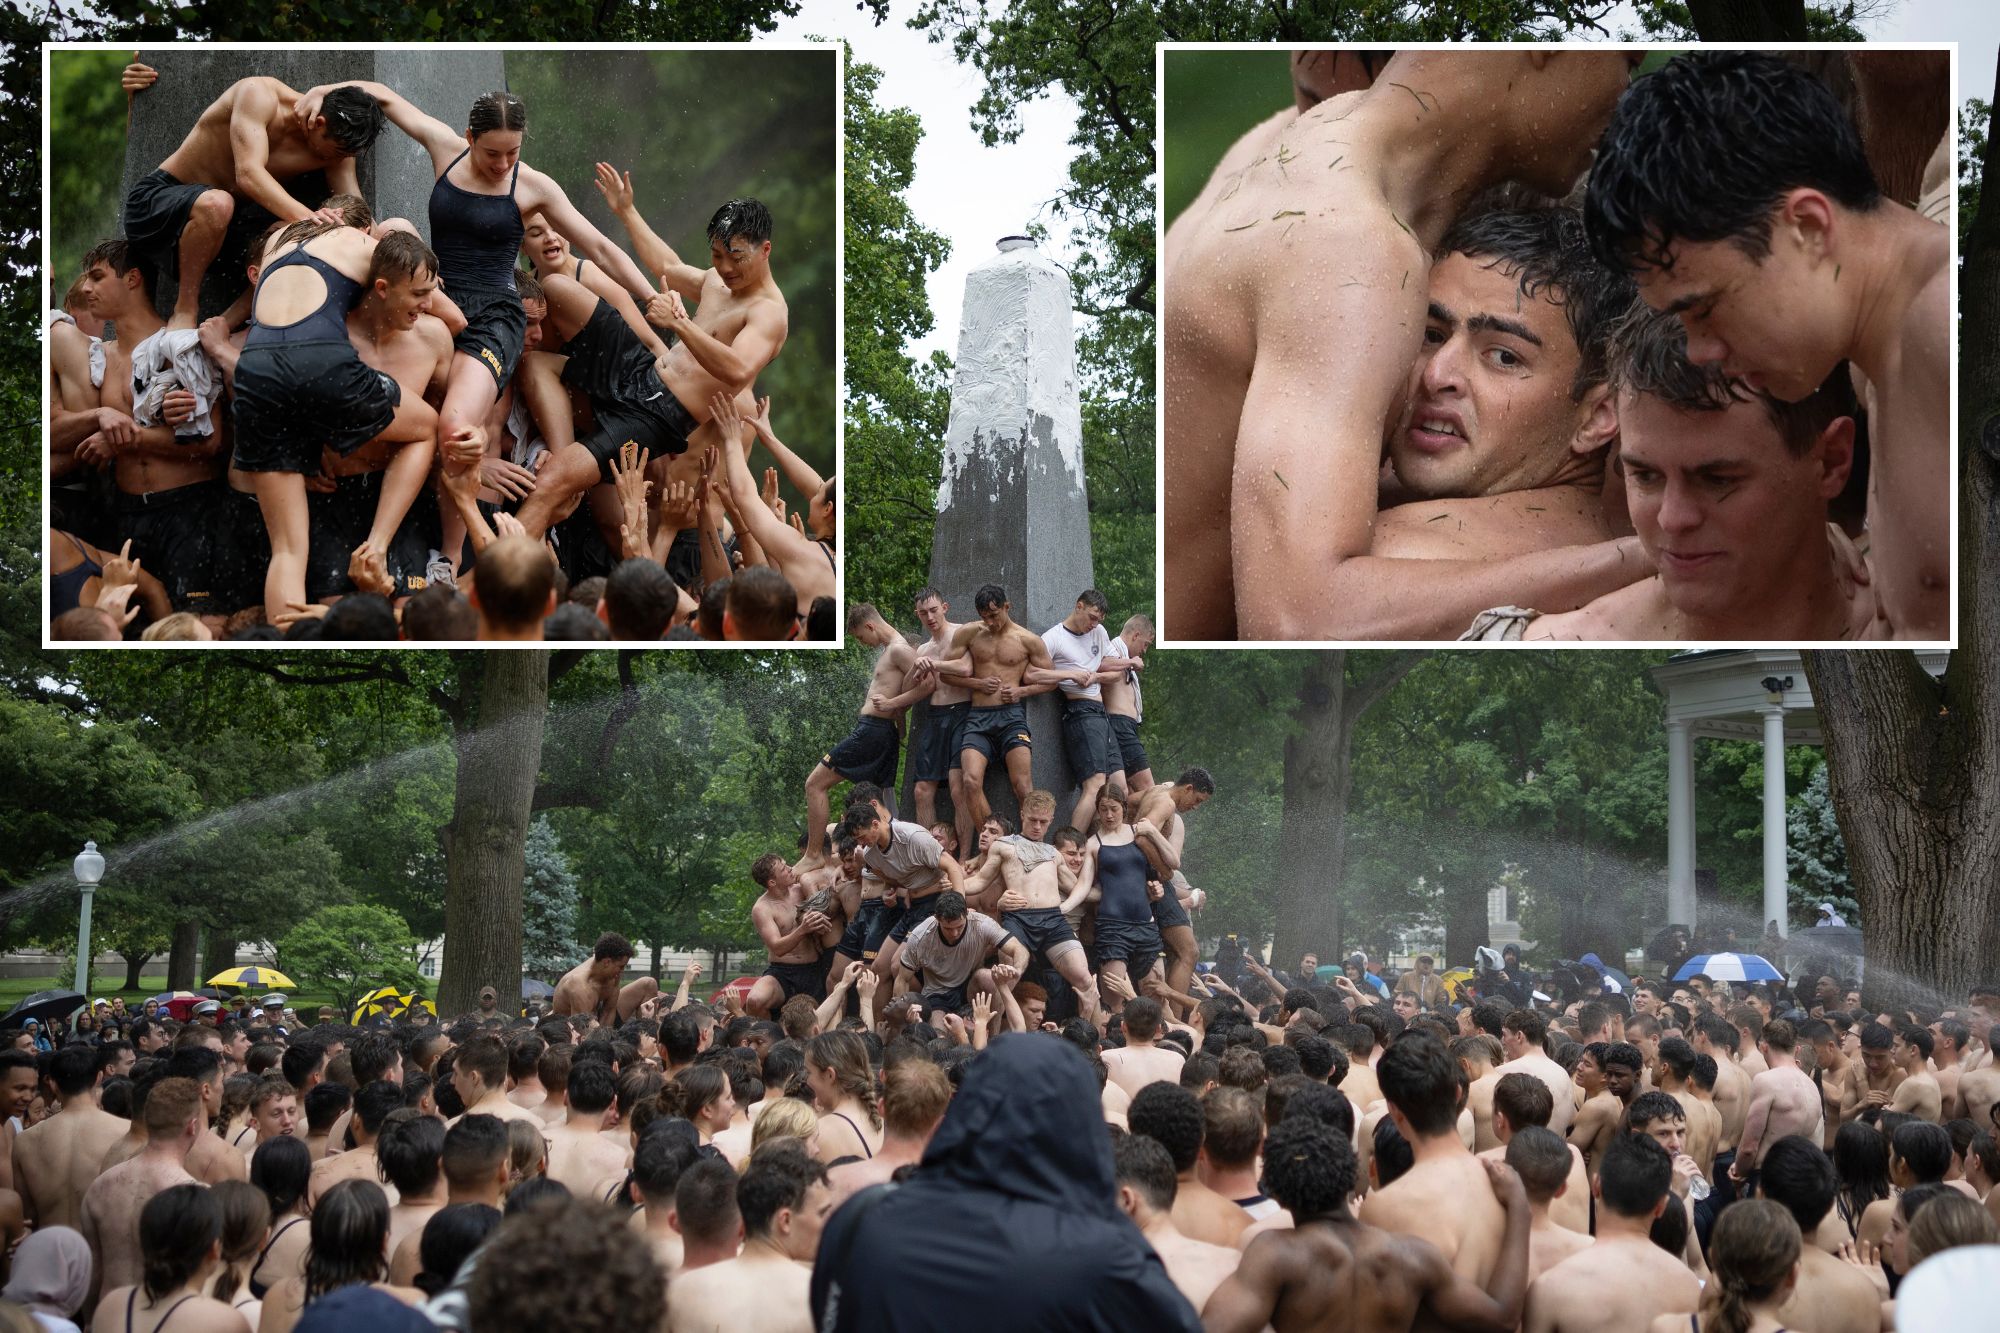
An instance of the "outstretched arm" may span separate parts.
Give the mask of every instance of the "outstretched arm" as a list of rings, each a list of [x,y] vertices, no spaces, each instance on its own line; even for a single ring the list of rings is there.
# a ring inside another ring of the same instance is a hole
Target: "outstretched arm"
[[[740,515],[740,528],[780,563],[801,560],[813,554],[805,549],[811,542],[777,517],[762,501],[742,448],[742,419],[732,395],[717,393],[711,400],[712,421],[724,440],[720,450],[727,473],[726,481]]]
[[[375,98],[381,105],[386,119],[425,149],[432,160],[435,172],[442,173],[467,144],[462,133],[425,112],[386,86],[375,82],[352,80],[314,87],[301,95],[297,108],[297,115],[302,125],[308,125],[319,116],[324,96],[337,87],[354,86]]]
[[[312,216],[314,211],[290,195],[268,170],[270,121],[277,112],[277,94],[261,80],[249,82],[239,88],[232,105],[229,130],[237,188],[281,222],[296,222]]]
[[[772,455],[788,481],[803,495],[809,499],[816,495],[824,483],[824,478],[814,469],[775,436],[770,423],[771,399],[767,396],[757,400],[755,414],[743,419],[755,429],[758,439]]]
[[[637,208],[629,170],[621,173],[609,163],[599,162],[596,167],[596,185],[628,233],[641,262],[647,271],[659,274],[664,286],[690,301],[699,300],[706,271],[685,261],[651,229]]]
[[[654,294],[653,286],[644,273],[622,249],[612,242],[575,208],[559,184],[545,174],[523,166],[521,172],[524,190],[523,214],[538,208],[549,222],[570,241],[576,250],[596,262],[638,301],[643,302]]]

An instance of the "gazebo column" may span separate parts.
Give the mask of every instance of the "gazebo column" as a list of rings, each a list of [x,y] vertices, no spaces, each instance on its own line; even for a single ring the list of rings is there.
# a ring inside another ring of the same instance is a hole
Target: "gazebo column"
[[[1763,719],[1763,921],[1760,926],[1776,921],[1780,935],[1788,935],[1786,829],[1785,744],[1785,711],[1781,705],[1759,709]]]
[[[1692,740],[1689,723],[1683,720],[1670,720],[1667,724],[1668,758],[1668,819],[1667,922],[1694,928],[1696,907],[1695,878],[1695,839],[1693,791]]]

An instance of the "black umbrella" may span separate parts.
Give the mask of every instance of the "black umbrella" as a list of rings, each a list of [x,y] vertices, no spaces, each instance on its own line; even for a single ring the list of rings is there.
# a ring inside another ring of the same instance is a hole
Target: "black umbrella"
[[[534,978],[524,977],[521,984],[521,997],[525,1000],[543,1000],[551,998],[555,989],[549,984]]]
[[[1802,958],[1811,955],[1826,955],[1854,958],[1864,957],[1862,933],[1857,927],[1824,925],[1792,934],[1786,941],[1785,952],[1790,957]]]
[[[46,1024],[68,1016],[86,1003],[86,997],[72,990],[52,989],[33,993],[20,1002],[0,1020],[0,1026],[21,1027],[31,1018]]]

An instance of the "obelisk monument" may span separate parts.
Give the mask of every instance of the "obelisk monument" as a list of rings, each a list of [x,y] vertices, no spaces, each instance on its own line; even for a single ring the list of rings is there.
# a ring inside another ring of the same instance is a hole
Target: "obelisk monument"
[[[1069,615],[1093,577],[1069,275],[1025,236],[1001,238],[997,253],[968,274],[938,497],[929,581],[943,593],[955,621],[975,620],[974,594],[982,585],[997,584],[1008,593],[1013,619],[1038,634]],[[1034,786],[1056,793],[1060,818],[1075,794],[1062,743],[1059,695],[1050,692],[1025,701],[1033,741]],[[1016,803],[999,756],[987,767],[986,796],[993,809],[1016,821]]]

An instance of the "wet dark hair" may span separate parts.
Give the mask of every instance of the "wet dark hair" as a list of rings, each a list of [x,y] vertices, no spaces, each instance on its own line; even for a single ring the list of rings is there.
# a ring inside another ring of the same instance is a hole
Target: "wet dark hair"
[[[1791,456],[1803,456],[1829,424],[1841,416],[1853,416],[1858,409],[1846,363],[1839,364],[1817,390],[1797,403],[1788,403],[1724,375],[1719,365],[1696,365],[1687,359],[1685,328],[1677,316],[1659,313],[1635,301],[1612,331],[1607,356],[1608,377],[1614,391],[1655,398],[1682,412],[1722,411],[1737,403],[1761,402]]]
[[[1429,1034],[1412,1032],[1399,1037],[1387,1048],[1377,1066],[1377,1077],[1385,1099],[1407,1119],[1414,1130],[1423,1135],[1439,1135],[1452,1128],[1458,1115],[1460,1068],[1442,1042]]]
[[[492,91],[481,96],[473,103],[467,119],[467,132],[475,140],[485,133],[496,130],[525,131],[527,123],[526,105],[521,98],[505,91]]]
[[[1889,1140],[1893,1157],[1901,1159],[1919,1184],[1942,1181],[1951,1168],[1952,1150],[1949,1132],[1942,1126],[1931,1122],[1913,1120],[1896,1126]]]
[[[826,1167],[806,1154],[801,1140],[784,1139],[754,1154],[736,1184],[736,1201],[746,1237],[766,1236],[779,1209],[800,1209],[813,1184],[827,1182]]]
[[[1146,1085],[1133,1097],[1127,1113],[1127,1120],[1133,1134],[1143,1135],[1159,1142],[1167,1149],[1177,1172],[1183,1172],[1195,1166],[1202,1143],[1205,1121],[1202,1104],[1192,1091],[1177,1084],[1154,1082]]]
[[[434,1187],[440,1177],[446,1129],[442,1119],[422,1114],[409,1106],[390,1111],[383,1123],[376,1144],[376,1152],[382,1175],[404,1196],[422,1193]]]
[[[1591,251],[1581,212],[1568,206],[1498,209],[1458,219],[1438,245],[1438,258],[1458,252],[1514,279],[1522,299],[1547,299],[1561,307],[1580,357],[1569,391],[1573,403],[1606,379],[1606,348],[1612,325],[1636,297],[1636,287],[1623,267],[1608,267]]]
[[[747,196],[730,200],[717,209],[708,223],[707,236],[712,241],[720,241],[725,244],[734,237],[741,237],[755,244],[771,241],[773,233],[773,222],[769,209],[758,200]]]
[[[1676,57],[1655,74],[1635,80],[1620,99],[1598,148],[1583,207],[1589,241],[1603,263],[1627,268],[1667,266],[1674,242],[1730,242],[1755,261],[1769,255],[1772,214],[1787,191],[1802,187],[1817,189],[1849,209],[1870,211],[1882,197],[1851,119],[1825,84],[1802,66],[1763,52],[1697,52]]]
[[[261,1143],[253,1152],[249,1167],[250,1182],[265,1192],[274,1219],[291,1210],[305,1195],[312,1167],[311,1154],[305,1142],[290,1136],[283,1136]]]
[[[350,155],[357,155],[371,146],[379,135],[385,122],[384,110],[378,100],[357,86],[349,84],[332,89],[324,95],[320,108],[327,134],[342,151]]]
[[[1177,1176],[1170,1156],[1162,1145],[1147,1136],[1127,1133],[1117,1137],[1114,1142],[1114,1172],[1116,1183],[1131,1186],[1156,1212],[1170,1211],[1177,1192]]]
[[[211,1246],[222,1236],[222,1209],[204,1185],[186,1184],[169,1187],[149,1200],[140,1214],[139,1229],[143,1268],[142,1285],[149,1299],[156,1301],[186,1283],[200,1267]]]
[[[1777,1140],[1763,1153],[1759,1165],[1759,1195],[1785,1208],[1804,1232],[1812,1232],[1833,1207],[1839,1185],[1839,1179],[1832,1161],[1816,1144],[1803,1136],[1791,1135]]]
[[[657,640],[669,626],[677,605],[679,589],[663,567],[649,558],[632,558],[619,563],[608,577],[603,598],[614,637],[620,639]]]
[[[438,261],[433,251],[421,238],[410,232],[396,230],[381,239],[375,246],[367,279],[370,289],[377,279],[396,281],[414,279],[419,273],[438,274]]]
[[[1329,1214],[1343,1207],[1355,1184],[1357,1166],[1353,1150],[1347,1139],[1319,1120],[1310,1116],[1290,1118],[1271,1131],[1264,1144],[1262,1183],[1269,1194],[1301,1221]]]
[[[1605,1149],[1600,1169],[1599,1183],[1603,1205],[1622,1217],[1635,1218],[1649,1216],[1671,1188],[1672,1160],[1664,1148],[1650,1137],[1627,1133],[1615,1134]]]
[[[363,1179],[349,1179],[330,1186],[314,1205],[309,1222],[311,1241],[305,1263],[304,1299],[308,1303],[340,1287],[379,1281],[385,1274],[384,1248],[389,1226],[389,1204],[385,1193],[377,1183]]]
[[[466,1259],[501,1222],[501,1211],[486,1204],[450,1204],[436,1212],[425,1225],[418,1244],[422,1268],[413,1281],[417,1288],[434,1297],[449,1287]]]
[[[975,594],[974,599],[975,610],[980,612],[1007,604],[1008,598],[1004,588],[996,584],[988,584],[980,587]]]

